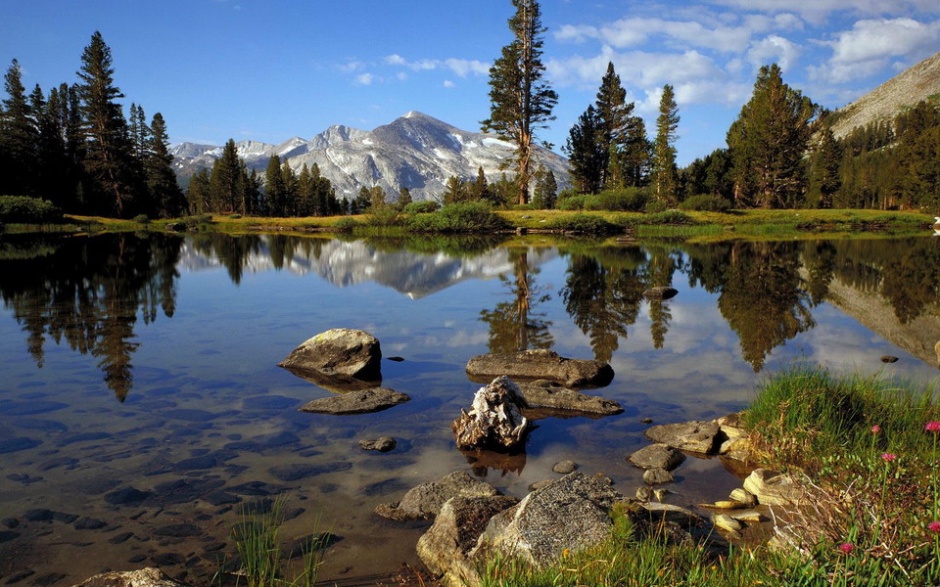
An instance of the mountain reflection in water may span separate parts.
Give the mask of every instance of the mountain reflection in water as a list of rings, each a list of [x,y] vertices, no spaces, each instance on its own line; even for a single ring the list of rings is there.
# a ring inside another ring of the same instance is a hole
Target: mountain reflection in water
[[[374,519],[372,507],[399,499],[407,489],[462,467],[519,497],[531,483],[549,477],[555,461],[573,458],[587,473],[604,472],[628,495],[640,478],[623,457],[644,444],[642,417],[662,422],[714,417],[746,406],[763,375],[803,359],[837,368],[933,381],[938,369],[934,346],[940,338],[940,241],[931,238],[702,244],[561,242],[555,246],[504,245],[498,238],[348,240],[277,235],[124,234],[79,237],[0,237],[0,348],[6,361],[0,391],[0,517],[24,521],[0,539],[0,575],[42,568],[63,575],[48,585],[73,585],[103,567],[121,568],[131,560],[166,560],[166,570],[212,576],[211,547],[228,540],[225,518],[234,503],[290,490],[305,505],[284,531],[300,537],[315,512],[326,512],[341,540],[327,553],[328,575],[348,567],[361,574],[394,571],[401,562],[414,562],[414,541],[422,529],[394,527]],[[523,453],[510,459],[468,457],[455,450],[449,425],[479,386],[468,381],[463,366],[475,354],[549,347],[564,356],[608,361],[617,373],[612,385],[592,392],[620,402],[626,409],[620,416],[540,420]],[[404,362],[383,362],[383,384],[409,394],[413,401],[378,414],[340,418],[296,412],[301,403],[329,393],[275,366],[304,339],[332,327],[363,328],[379,337],[385,355],[405,358]],[[681,501],[709,501],[721,464],[689,460],[681,470]],[[361,452],[358,438],[396,436],[399,448],[380,456]],[[63,524],[73,512],[108,523],[95,534]],[[152,532],[186,523],[196,537],[146,541]],[[671,300],[643,294],[657,285],[679,290]],[[25,512],[56,511],[52,522],[30,522]],[[145,495],[129,505],[115,500],[127,495]],[[894,365],[881,365],[880,356],[900,356]]]

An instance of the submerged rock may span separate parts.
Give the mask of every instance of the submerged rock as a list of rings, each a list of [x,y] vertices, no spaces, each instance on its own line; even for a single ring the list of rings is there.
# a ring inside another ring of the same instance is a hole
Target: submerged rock
[[[452,424],[457,446],[459,450],[486,449],[510,451],[522,447],[529,427],[528,421],[522,414],[522,410],[526,405],[518,386],[505,376],[501,376],[476,392],[469,412],[461,409],[461,414]]]
[[[676,449],[662,443],[656,443],[643,448],[630,455],[628,459],[632,464],[643,469],[663,469],[667,471],[671,471],[680,465],[686,459],[685,455]]]
[[[410,400],[408,395],[400,393],[388,388],[375,388],[365,390],[349,392],[334,396],[314,400],[301,407],[300,411],[326,414],[341,415],[371,413],[387,409]]]
[[[355,379],[369,381],[381,380],[381,350],[379,341],[372,335],[360,330],[337,328],[320,333],[304,342],[277,365],[303,376],[305,372],[313,377],[320,376],[328,381],[335,378],[341,382]]]
[[[465,471],[456,471],[437,480],[417,486],[405,493],[400,502],[389,504],[381,504],[375,508],[375,513],[380,516],[397,521],[412,520],[429,520],[435,518],[446,501],[454,497],[480,497],[495,496],[500,494],[498,490],[488,483],[474,478]]]
[[[511,377],[531,379],[546,379],[574,387],[594,386],[599,387],[607,385],[612,381],[614,374],[612,367],[608,363],[592,360],[584,360],[565,358],[550,350],[537,349],[511,353],[493,353],[481,355],[471,358],[466,367],[467,374],[474,378],[490,378],[505,375]]]
[[[678,294],[678,291],[674,288],[667,286],[654,286],[644,291],[643,296],[649,300],[666,300],[670,299]]]
[[[359,446],[362,450],[384,452],[388,452],[396,448],[397,442],[394,438],[382,436],[376,439],[364,439],[359,441]]]

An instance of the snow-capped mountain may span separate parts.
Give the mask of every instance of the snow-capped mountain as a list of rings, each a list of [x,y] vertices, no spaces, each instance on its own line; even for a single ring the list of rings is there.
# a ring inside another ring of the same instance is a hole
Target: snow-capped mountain
[[[475,178],[481,166],[489,181],[496,181],[504,172],[499,166],[512,156],[513,146],[488,134],[464,131],[420,112],[410,112],[390,123],[368,131],[338,125],[332,126],[309,140],[295,137],[277,145],[250,141],[236,143],[238,153],[249,167],[263,173],[271,156],[277,155],[298,173],[304,163],[309,167],[316,163],[322,175],[330,179],[336,189],[338,197],[354,197],[362,187],[381,186],[393,200],[401,187],[407,187],[415,200],[435,198],[443,192],[448,178],[456,176],[466,179]],[[223,151],[221,146],[199,145],[183,142],[172,149],[176,171],[183,183],[199,168],[210,168]],[[536,166],[543,164],[553,171],[560,188],[569,185],[567,159],[538,146],[535,157]]]

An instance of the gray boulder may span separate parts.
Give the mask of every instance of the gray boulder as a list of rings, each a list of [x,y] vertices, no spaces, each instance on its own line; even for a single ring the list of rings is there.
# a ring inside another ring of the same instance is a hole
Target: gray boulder
[[[517,383],[528,406],[525,412],[535,417],[543,415],[557,415],[559,411],[566,415],[584,414],[593,415],[612,415],[622,413],[624,409],[618,402],[600,397],[584,394],[553,381],[543,380],[528,382],[523,381]]]
[[[429,520],[435,518],[446,501],[454,497],[487,497],[499,495],[499,491],[489,484],[474,478],[465,471],[456,471],[445,476],[440,479],[417,486],[405,493],[400,502],[379,505],[374,510],[376,514],[385,518],[397,521],[414,520]]]
[[[648,428],[645,432],[646,437],[654,442],[665,444],[674,448],[684,451],[702,454],[713,454],[717,450],[716,441],[720,428],[717,422],[694,421],[683,423],[658,425]]]
[[[478,578],[475,567],[467,557],[476,545],[478,539],[492,516],[517,504],[519,500],[515,497],[503,496],[486,496],[484,497],[454,497],[445,502],[431,527],[417,542],[417,554],[431,572],[441,578],[442,584],[462,587],[478,583]]]
[[[633,465],[645,469],[662,469],[670,471],[679,466],[686,459],[685,455],[676,449],[661,443],[656,443],[643,448],[630,455],[628,459]]]
[[[343,383],[351,379],[369,381],[381,380],[381,350],[379,341],[372,335],[360,330],[337,328],[320,333],[304,342],[296,348],[278,365],[302,376],[307,375],[315,379],[336,379]]]
[[[557,559],[565,549],[576,551],[599,543],[609,536],[612,523],[609,513],[615,503],[625,498],[611,486],[610,481],[586,476],[579,472],[575,472],[533,491],[517,505],[492,517],[471,557],[482,556],[491,550],[511,556],[518,556],[536,566],[546,565]]]
[[[375,388],[359,391],[353,391],[334,396],[327,397],[314,400],[298,409],[305,412],[339,415],[370,413],[380,411],[408,401],[410,397],[406,394],[400,393],[388,388]]]
[[[106,572],[95,575],[72,587],[188,587],[188,584],[177,581],[169,577],[157,568],[148,567],[136,571],[120,572]]]
[[[452,424],[457,446],[459,450],[489,449],[501,451],[510,451],[524,446],[525,437],[529,428],[528,420],[522,415],[522,408],[526,406],[525,402],[518,387],[507,376],[500,376],[476,392],[469,412],[461,409],[461,414]]]
[[[608,363],[592,360],[582,360],[565,358],[550,350],[537,349],[511,353],[493,353],[481,355],[471,358],[465,369],[471,378],[491,378],[503,375],[516,378],[535,379],[546,379],[558,382],[571,387],[604,386],[610,383],[614,375],[613,369]]]

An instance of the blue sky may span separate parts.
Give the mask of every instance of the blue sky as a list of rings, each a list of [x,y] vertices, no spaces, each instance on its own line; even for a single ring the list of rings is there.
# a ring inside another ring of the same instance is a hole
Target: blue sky
[[[37,82],[44,90],[76,79],[81,53],[97,29],[112,50],[116,85],[150,117],[160,111],[167,122],[171,141],[222,144],[229,138],[278,143],[297,135],[307,139],[336,123],[368,130],[416,109],[466,130],[476,130],[489,113],[488,68],[511,38],[506,22],[513,12],[510,0],[303,0],[0,0],[0,65],[5,73],[13,57],[19,60],[28,92]],[[539,135],[560,150],[578,116],[592,103],[608,62],[612,61],[652,138],[661,88],[668,83],[675,87],[680,114],[678,157],[681,166],[725,144],[725,133],[750,95],[759,66],[774,62],[782,66],[785,82],[827,108],[845,104],[940,49],[940,3],[935,0],[729,0],[650,2],[570,0],[542,0],[546,78],[560,96],[555,121]]]

